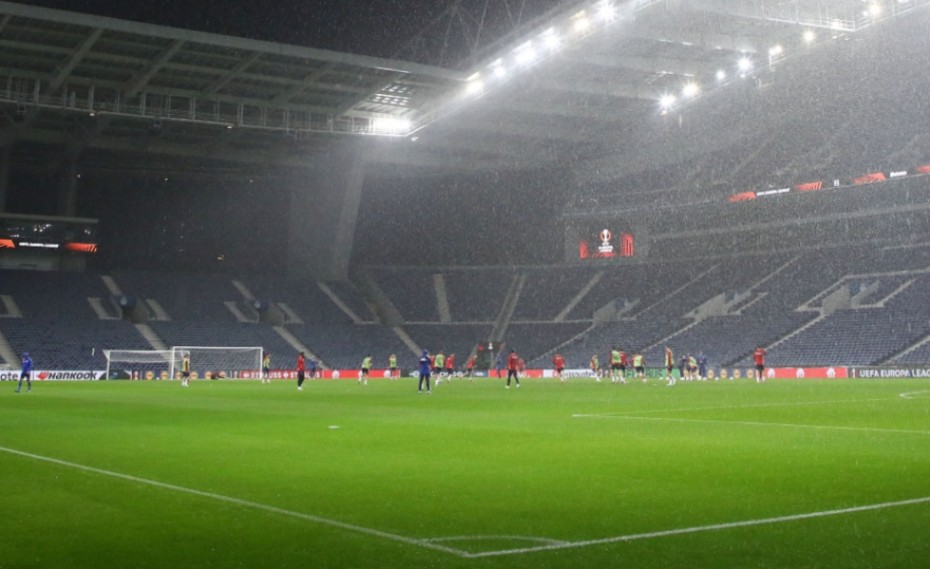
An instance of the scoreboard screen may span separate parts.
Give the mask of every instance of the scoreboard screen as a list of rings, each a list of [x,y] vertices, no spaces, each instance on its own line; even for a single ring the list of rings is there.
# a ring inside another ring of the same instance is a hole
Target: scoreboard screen
[[[97,220],[93,219],[11,214],[0,214],[0,250],[36,251],[40,250],[53,251],[69,251],[79,253],[97,253]]]
[[[635,244],[633,235],[629,232],[617,231],[606,225],[599,225],[597,229],[591,228],[578,236],[578,259],[582,260],[599,259],[611,259],[635,256]]]

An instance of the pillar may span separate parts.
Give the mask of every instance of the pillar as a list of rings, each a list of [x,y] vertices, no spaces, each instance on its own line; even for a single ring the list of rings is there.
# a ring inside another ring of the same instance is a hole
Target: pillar
[[[347,279],[364,182],[364,161],[360,151],[355,147],[333,151],[320,157],[301,175],[301,179],[293,184],[289,224],[288,255],[289,277],[298,279],[309,278],[322,281]]]
[[[0,146],[0,213],[6,212],[6,197],[10,190],[10,145],[8,144],[5,146]]]
[[[69,149],[64,157],[59,173],[59,189],[58,214],[67,217],[73,217],[76,215],[77,203],[77,183],[79,151]]]
[[[9,189],[9,182],[10,178],[9,174],[10,166],[10,145],[3,146],[0,146],[0,213],[5,212],[6,210],[6,202]]]

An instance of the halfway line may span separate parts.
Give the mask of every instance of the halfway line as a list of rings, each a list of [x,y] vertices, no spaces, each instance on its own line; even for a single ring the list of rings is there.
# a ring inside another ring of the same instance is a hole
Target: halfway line
[[[451,554],[460,557],[468,557],[468,552],[426,541],[415,539],[370,528],[355,525],[323,517],[297,512],[246,500],[157,481],[97,468],[21,451],[0,446],[0,451],[10,454],[97,474],[130,481],[155,487],[198,496],[249,508],[286,516],[376,537]]]

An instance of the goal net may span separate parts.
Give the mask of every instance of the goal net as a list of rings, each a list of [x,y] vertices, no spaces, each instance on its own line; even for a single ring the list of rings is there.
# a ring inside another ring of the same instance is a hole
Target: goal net
[[[259,347],[180,346],[167,350],[104,350],[107,362],[106,378],[111,379],[176,379],[180,377],[185,356],[189,356],[191,377],[196,378],[223,378],[260,377],[263,348]]]

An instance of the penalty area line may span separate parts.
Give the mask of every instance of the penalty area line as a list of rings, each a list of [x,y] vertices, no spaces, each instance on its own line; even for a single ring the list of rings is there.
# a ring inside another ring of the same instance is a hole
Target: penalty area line
[[[195,489],[84,465],[0,446],[0,452],[87,472],[167,490],[206,498],[247,508],[294,518],[374,537],[447,553],[460,557],[470,557],[469,552],[445,546],[425,540],[416,539],[371,528],[364,527],[310,514],[303,513],[238,498]]]
[[[930,496],[926,497],[847,508],[734,522],[707,525],[597,539],[521,548],[477,553],[465,555],[470,558],[495,557],[579,548],[608,544],[707,532],[783,523],[872,511],[930,503]]]

